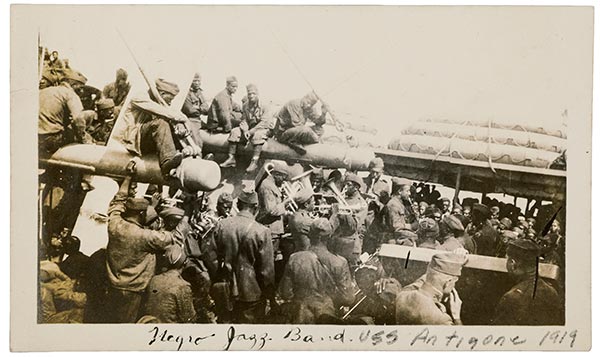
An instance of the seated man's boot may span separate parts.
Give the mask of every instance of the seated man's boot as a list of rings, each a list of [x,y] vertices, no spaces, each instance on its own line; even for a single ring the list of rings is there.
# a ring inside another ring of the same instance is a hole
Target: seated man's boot
[[[253,158],[250,163],[246,170],[247,173],[251,173],[255,171],[258,167],[258,159],[255,159]]]
[[[169,159],[164,161],[161,166],[161,172],[165,175],[169,175],[172,169],[174,169],[178,167],[181,163],[183,158],[183,154],[179,152],[177,152],[173,157]]]
[[[236,161],[235,156],[230,154],[227,160],[219,165],[221,166],[219,167],[226,168],[231,167],[235,167],[236,165]]]

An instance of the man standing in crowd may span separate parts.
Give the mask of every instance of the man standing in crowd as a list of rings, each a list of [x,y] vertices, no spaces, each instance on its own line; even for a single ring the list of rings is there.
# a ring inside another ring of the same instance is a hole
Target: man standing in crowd
[[[344,257],[352,267],[358,263],[358,258],[362,252],[362,242],[364,231],[364,226],[367,215],[368,207],[360,192],[363,182],[359,176],[353,173],[349,172],[345,175],[344,185],[345,195],[344,199],[349,206],[344,208],[347,213],[337,212],[332,212],[332,223],[334,227],[334,236],[335,248],[334,253]]]
[[[232,129],[228,139],[229,145],[229,150],[228,159],[219,166],[224,167],[236,167],[236,162],[235,155],[239,145],[246,145],[249,141],[253,149],[253,155],[250,163],[246,170],[247,173],[254,172],[257,168],[258,162],[262,148],[268,137],[271,126],[271,122],[267,108],[259,99],[257,86],[250,83],[247,87],[247,95],[246,100],[243,104],[242,109],[241,122]]]
[[[194,309],[192,290],[190,284],[182,278],[181,273],[187,257],[182,247],[178,244],[172,244],[166,248],[164,255],[167,265],[168,270],[153,277],[150,281],[147,288],[148,297],[144,307],[145,315],[153,316],[158,319],[159,323],[194,323],[196,318],[196,313]]]
[[[289,323],[314,324],[318,318],[324,315],[329,316],[335,316],[337,306],[344,305],[349,306],[354,300],[354,294],[351,277],[347,262],[344,258],[332,254],[326,249],[327,242],[332,234],[332,228],[329,222],[325,218],[320,218],[311,223],[310,234],[311,249],[294,253],[287,264],[279,286],[279,294],[283,299],[292,301],[293,306]]]
[[[506,265],[508,272],[518,283],[500,299],[496,309],[496,315],[492,323],[499,325],[564,325],[564,311],[558,294],[554,288],[543,279],[536,276],[538,260],[540,253],[540,248],[536,243],[528,239],[516,239],[509,242],[506,250],[507,260]]]
[[[127,81],[128,77],[128,73],[123,69],[119,68],[116,73],[116,78],[115,82],[110,83],[105,86],[102,92],[104,97],[108,99],[112,99],[115,105],[114,110],[114,115],[116,118],[118,117],[122,107],[124,104],[131,87],[130,83]]]
[[[396,241],[401,235],[406,236],[403,231],[415,232],[417,228],[418,223],[412,211],[412,207],[410,203],[411,193],[410,189],[411,185],[410,181],[403,179],[394,177],[392,180],[392,196],[385,206],[382,213],[385,232],[390,233]],[[405,243],[397,242],[401,244]],[[407,244],[412,242],[406,242]]]
[[[224,277],[230,284],[230,299],[233,299],[233,318],[235,323],[260,323],[265,316],[266,300],[274,301],[274,271],[273,248],[270,230],[254,220],[259,200],[255,191],[242,191],[237,202],[238,212],[236,216],[223,219],[217,223],[216,232],[216,239],[219,267]]]
[[[453,251],[459,248],[464,248],[463,246],[457,238],[464,234],[464,228],[460,220],[454,215],[448,215],[443,218],[439,224],[439,241],[440,245],[438,249],[449,251]]]
[[[496,252],[496,246],[498,237],[498,233],[493,227],[490,221],[490,211],[487,206],[478,203],[474,203],[473,206],[472,221],[471,226],[468,230],[468,234],[472,235],[477,245],[478,254],[490,256],[494,256]]]
[[[241,108],[238,103],[234,102],[232,96],[237,91],[238,85],[237,77],[231,76],[226,79],[226,88],[215,96],[211,104],[208,114],[206,129],[211,132],[220,132],[229,133],[232,129],[234,127],[238,125],[241,119]]]
[[[267,175],[257,187],[258,201],[259,201],[258,210],[258,214],[256,218],[258,222],[268,227],[274,236],[281,236],[284,232],[283,217],[286,213],[286,206],[294,197],[286,197],[284,200],[281,188],[284,182],[287,178],[288,174],[284,167],[284,163],[273,161],[273,168],[270,174]]]
[[[184,155],[177,150],[173,137],[171,127],[178,128],[183,132],[188,119],[184,114],[179,111],[159,104],[159,100],[153,97],[151,89],[147,94],[133,97],[125,110],[124,119],[126,126],[121,135],[121,139],[129,151],[140,156],[144,154],[157,153],[162,174],[168,176],[172,170],[178,167],[182,161]],[[159,94],[168,106],[179,92],[177,84],[158,78],[155,83]],[[186,155],[195,156],[201,154],[201,146],[194,145],[183,148]],[[195,137],[197,145],[201,144]]]
[[[326,115],[328,111],[327,105],[323,104],[321,110],[322,112],[320,116],[315,114],[314,107],[319,100],[317,96],[314,92],[310,92],[302,98],[289,101],[284,105],[276,116],[276,121],[274,130],[277,140],[282,143],[287,144],[294,149],[300,154],[305,154],[305,150],[300,146],[302,145],[318,143],[324,132],[323,126],[326,122]],[[313,122],[313,126],[306,126],[308,121]]]
[[[195,73],[190,88],[183,105],[182,111],[190,120],[195,121],[198,126],[198,130],[200,127],[200,121],[201,115],[208,115],[210,106],[208,102],[203,95],[203,91],[201,87],[201,77],[199,73]]]
[[[435,254],[428,265],[425,280],[418,289],[406,289],[397,294],[396,301],[396,324],[401,325],[462,325],[461,316],[462,302],[455,288],[455,284],[459,280],[463,266],[467,260],[467,253],[450,252]]]
[[[417,246],[421,248],[436,249],[436,250],[440,249],[440,245],[438,241],[440,232],[438,223],[434,220],[430,218],[425,218],[419,222],[419,226],[417,232],[416,232],[418,237]]]
[[[442,214],[442,218],[447,216],[451,214],[451,200],[445,197],[441,199],[442,203],[442,210],[441,208]]]
[[[288,226],[294,243],[294,252],[306,250],[310,247],[310,242],[308,234],[313,219],[310,214],[313,210],[314,206],[314,199],[312,195],[312,190],[306,189],[301,191],[295,199],[298,208],[294,214],[289,219]]]
[[[146,199],[129,197],[131,177],[127,176],[123,181],[108,210],[108,243],[106,253],[107,257],[106,261],[110,285],[108,297],[111,317],[109,322],[118,323],[132,323],[137,321],[143,294],[155,271],[156,263],[155,253],[161,252],[168,246],[176,242],[174,233],[169,231],[155,231],[144,227],[148,203]],[[134,171],[136,167],[130,164],[129,171]]]

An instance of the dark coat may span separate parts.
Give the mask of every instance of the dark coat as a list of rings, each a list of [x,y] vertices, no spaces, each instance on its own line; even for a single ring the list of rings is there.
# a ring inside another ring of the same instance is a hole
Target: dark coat
[[[240,301],[247,302],[255,302],[272,296],[274,289],[274,255],[270,229],[256,222],[253,216],[249,213],[242,211],[237,216],[226,218],[217,223],[215,230],[216,245],[219,265],[223,265],[231,275],[233,297]]]

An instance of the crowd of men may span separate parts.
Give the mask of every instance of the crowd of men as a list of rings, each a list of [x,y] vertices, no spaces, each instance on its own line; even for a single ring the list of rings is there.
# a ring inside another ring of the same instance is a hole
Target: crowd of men
[[[128,106],[123,106],[129,90],[126,71],[119,69],[115,81],[92,95],[93,108],[86,110],[82,103],[91,91],[82,91],[86,77],[59,60],[56,52],[45,63],[40,89],[39,141],[40,157],[48,157],[68,143],[106,144],[117,114],[124,110],[125,131],[114,136],[136,155],[157,154],[162,174],[167,178],[177,174],[184,157],[206,155],[197,130],[228,134],[229,152],[221,168],[237,167],[237,148],[250,145],[254,152],[246,173],[259,171],[255,187],[244,187],[237,196],[221,193],[212,211],[203,192],[187,192],[184,186],[166,193],[153,185],[139,197],[136,183],[137,161],[131,161],[107,212],[107,245],[89,257],[79,251],[80,239],[71,235],[68,224],[53,227],[44,240],[40,268],[40,322],[73,323],[330,323],[461,324],[462,301],[455,287],[471,254],[506,258],[506,268],[517,284],[500,298],[491,323],[514,325],[561,324],[563,301],[560,282],[552,284],[537,276],[538,263],[553,263],[564,269],[564,241],[559,220],[554,219],[549,227],[530,216],[526,217],[516,206],[489,200],[443,198],[434,186],[384,174],[384,162],[380,157],[370,161],[368,173],[312,168],[309,189],[291,190],[288,164],[277,161],[269,162],[269,170],[259,170],[261,148],[270,136],[304,155],[304,145],[319,143],[329,110],[313,92],[287,103],[273,116],[260,100],[257,86],[249,83],[241,106],[232,99],[239,85],[235,77],[227,77],[225,89],[208,102],[203,95],[200,74],[195,75],[181,112],[168,106],[179,91],[179,86],[162,78],[155,81],[156,88],[130,98]],[[382,244],[397,244],[436,250],[423,276],[402,287],[395,272],[387,271],[377,253]],[[87,176],[72,178],[82,193],[94,189]],[[372,267],[376,276],[366,288],[359,280]],[[366,295],[375,306],[356,309]]]

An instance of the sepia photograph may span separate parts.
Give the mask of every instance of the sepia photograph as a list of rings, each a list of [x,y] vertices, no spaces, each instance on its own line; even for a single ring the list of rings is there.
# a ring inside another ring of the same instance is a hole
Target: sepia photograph
[[[587,6],[396,6],[12,5],[11,14],[12,221],[11,226],[11,345],[13,350],[131,350],[276,349],[585,350],[591,347],[591,202],[592,57],[594,8]],[[96,336],[72,342],[62,331]],[[114,344],[106,345],[102,330],[111,332]]]

